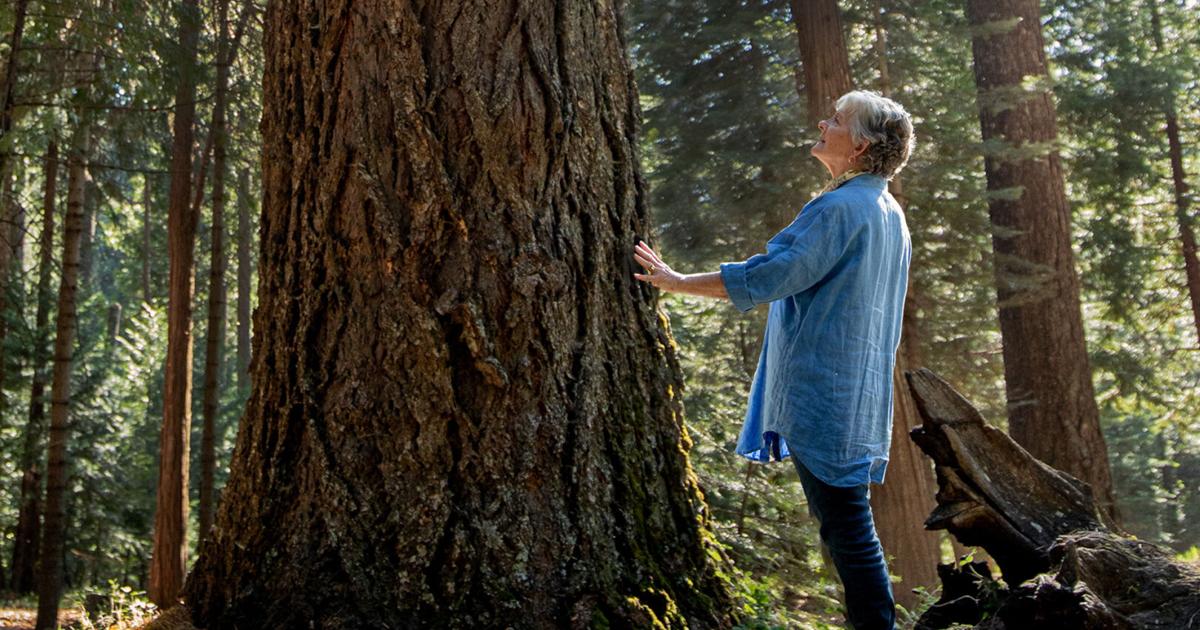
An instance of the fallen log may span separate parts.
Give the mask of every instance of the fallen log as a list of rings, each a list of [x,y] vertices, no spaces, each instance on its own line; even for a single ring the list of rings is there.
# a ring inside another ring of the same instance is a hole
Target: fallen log
[[[921,617],[916,628],[933,630],[964,622],[986,630],[1023,630],[1031,628],[1088,629],[1200,628],[1200,570],[1174,561],[1169,550],[1114,532],[1101,518],[1087,484],[1036,459],[1000,430],[987,424],[978,410],[934,372],[923,368],[906,374],[924,424],[911,431],[911,439],[936,463],[937,506],[924,524],[929,530],[945,529],[965,545],[980,546],[994,558],[1001,571],[1002,583],[995,581],[983,563],[939,566],[943,585],[942,598]]]

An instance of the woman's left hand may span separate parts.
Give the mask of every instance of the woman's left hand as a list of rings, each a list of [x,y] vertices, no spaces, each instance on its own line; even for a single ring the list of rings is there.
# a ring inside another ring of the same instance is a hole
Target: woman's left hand
[[[672,270],[644,241],[640,241],[635,248],[634,259],[648,272],[644,274],[633,274],[636,279],[647,282],[662,290],[671,291],[678,287],[682,279],[682,275]]]

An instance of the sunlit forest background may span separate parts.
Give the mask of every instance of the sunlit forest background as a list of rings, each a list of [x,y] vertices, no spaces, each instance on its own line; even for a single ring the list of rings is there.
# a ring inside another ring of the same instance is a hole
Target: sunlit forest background
[[[153,537],[167,337],[167,207],[176,86],[183,67],[178,2],[7,0],[0,8],[0,62],[12,87],[0,132],[0,410],[0,591],[12,602],[30,602],[37,584],[18,570],[21,508],[44,491],[44,474],[31,486],[26,470],[46,468],[64,219],[76,185],[83,218],[67,433],[64,568],[69,607],[87,592],[145,592]],[[1082,297],[1087,347],[1123,525],[1130,533],[1196,559],[1200,534],[1200,313],[1194,312],[1181,251],[1183,230],[1199,228],[1192,192],[1177,197],[1166,129],[1167,112],[1176,112],[1185,184],[1200,185],[1200,7],[1192,0],[1046,0],[1042,12]],[[822,187],[827,173],[807,152],[817,133],[809,126],[791,4],[784,0],[629,0],[625,26],[642,105],[641,163],[662,255],[682,272],[701,272],[752,255]],[[1005,393],[984,162],[969,27],[961,1],[841,0],[840,5],[855,86],[888,93],[911,111],[917,129],[917,150],[903,173],[908,222],[914,243],[912,300],[922,361],[964,392],[993,424],[1005,426]],[[249,387],[250,318],[255,302],[260,172],[263,6],[233,0],[202,3],[195,80],[195,265],[190,545],[196,545],[206,455],[218,501]],[[833,577],[821,559],[815,526],[791,465],[751,465],[733,452],[761,340],[765,310],[742,314],[726,303],[673,296],[663,298],[686,377],[685,406],[693,459],[720,539],[741,575],[742,599],[764,627],[824,623],[838,606]],[[14,61],[11,36],[20,13],[24,29]]]

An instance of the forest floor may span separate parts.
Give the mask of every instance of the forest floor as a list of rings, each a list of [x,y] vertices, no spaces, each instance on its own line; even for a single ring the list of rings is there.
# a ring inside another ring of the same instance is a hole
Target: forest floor
[[[28,608],[16,606],[17,602],[7,602],[0,605],[0,630],[33,630],[37,615],[36,605]],[[67,609],[59,611],[59,626],[66,628],[75,627],[82,618],[82,611],[73,609]]]

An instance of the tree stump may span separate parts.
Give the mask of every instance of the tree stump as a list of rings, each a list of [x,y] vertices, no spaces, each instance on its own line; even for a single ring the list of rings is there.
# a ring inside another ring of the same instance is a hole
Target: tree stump
[[[1089,485],[1038,460],[1000,430],[987,424],[977,409],[934,372],[922,368],[906,374],[923,421],[910,435],[919,447],[935,461],[938,486],[937,506],[924,525],[929,529],[946,529],[963,544],[983,547],[999,564],[1004,586],[992,580],[986,569],[975,565],[938,567],[943,583],[943,597],[918,621],[917,628],[944,628],[953,623],[977,624],[977,628],[992,630],[1051,627],[1112,629],[1200,627],[1200,570],[1174,561],[1169,550],[1111,531],[1096,508]]]

